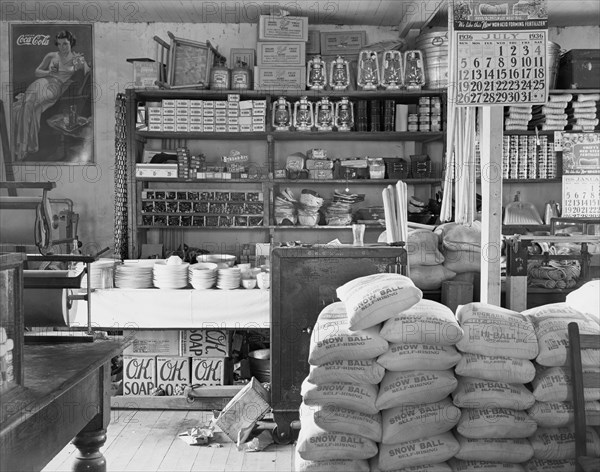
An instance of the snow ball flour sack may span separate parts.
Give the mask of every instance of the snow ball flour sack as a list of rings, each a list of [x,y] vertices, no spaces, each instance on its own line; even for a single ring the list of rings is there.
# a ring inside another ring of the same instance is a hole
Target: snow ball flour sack
[[[400,469],[394,469],[394,472],[452,472],[451,468],[446,461],[441,463],[421,465],[420,466],[408,467]],[[369,460],[370,465],[371,469],[370,472],[384,472],[379,467],[379,460],[377,456]]]
[[[406,247],[409,267],[413,268],[417,266],[434,266],[444,263],[444,257],[438,249],[441,240],[440,235],[425,229],[410,230],[407,236]]]
[[[516,439],[529,437],[537,430],[537,424],[524,411],[514,410],[506,408],[497,408],[475,409],[467,408],[469,409],[462,409],[461,417],[458,423],[457,428],[458,433],[467,438],[478,439],[493,438],[511,438]]]
[[[574,422],[574,410],[572,402],[541,402],[537,401],[528,411],[529,416],[536,421],[539,427],[545,427],[549,428],[556,427],[564,427],[569,425]],[[590,419],[592,414],[600,412],[600,403],[596,401],[585,402],[585,411],[590,413]]]
[[[448,396],[455,388],[457,384],[456,378],[451,370],[443,371],[416,371],[395,372],[391,371],[387,371],[380,385],[379,392],[376,403],[376,407],[380,410],[396,407],[407,403],[416,404],[437,402]]]
[[[420,370],[445,370],[450,369],[455,366],[462,356],[453,346],[446,346],[427,344],[391,344],[388,351],[380,356],[376,361],[386,369],[393,371]]]
[[[369,472],[370,468],[368,461],[363,459],[363,460],[334,459],[330,460],[311,461],[304,460],[296,450],[295,459],[295,471],[298,472]]]
[[[464,461],[457,459],[453,459],[449,461],[453,472],[523,472],[524,470],[522,466],[518,464],[484,461]]]
[[[332,405],[357,411],[368,414],[377,414],[379,411],[375,404],[378,394],[378,385],[336,382],[318,385],[314,385],[305,379],[301,387],[301,393],[304,403],[309,406],[319,406]]]
[[[455,455],[459,448],[459,444],[450,431],[429,438],[403,442],[388,445],[384,444],[380,445],[378,467],[383,471],[389,471],[422,465],[433,464],[446,461]]]
[[[579,327],[580,334],[600,334],[600,325],[590,316],[582,313],[563,303],[555,303],[542,306],[522,312],[532,320],[539,346],[539,354],[535,360],[541,365],[548,366],[562,366],[566,364],[569,350],[568,333],[568,323],[575,322]],[[581,354],[582,367],[598,367],[600,363],[600,349],[584,349]]]
[[[455,405],[462,408],[486,408],[493,407],[508,408],[516,410],[525,410],[531,407],[535,403],[535,398],[531,392],[521,384],[511,384],[503,382],[485,380],[468,377],[459,377],[457,389],[452,394]]]
[[[570,369],[563,367],[553,367],[545,369],[540,369],[532,383],[533,389],[533,394],[537,401],[544,402],[568,401],[572,400],[572,387]],[[584,388],[584,399],[587,401],[593,401],[600,400],[600,389],[592,388]],[[600,376],[600,369],[584,368],[583,371],[596,376]]]
[[[524,466],[526,472],[572,472],[576,470],[576,465],[574,459],[562,460],[552,460],[536,459],[534,458],[526,463]]]
[[[384,274],[375,274],[355,279],[338,288],[336,292],[338,297],[345,305],[350,323],[350,329],[354,331],[372,327],[389,319],[399,313],[406,310],[422,299],[422,293],[409,278],[398,274],[382,273]]]
[[[435,290],[440,289],[444,281],[451,280],[456,276],[456,273],[442,265],[437,265],[433,266],[421,266],[411,267],[410,272],[410,277],[416,287],[422,290]]]
[[[532,323],[528,318],[517,312],[488,304],[476,302],[460,306],[457,310],[457,318],[465,333],[463,337],[457,344],[457,348],[464,352],[493,356],[502,356],[523,359],[534,359],[538,354],[538,345]]]
[[[519,463],[525,462],[533,457],[533,448],[527,439],[476,439],[468,438],[458,435],[457,438],[460,448],[455,458],[466,461],[483,461],[496,462]]]
[[[337,360],[317,366],[311,366],[308,377],[308,381],[316,385],[333,382],[348,382],[374,384],[379,384],[384,376],[385,372],[384,366],[381,365],[374,360]]]
[[[423,343],[447,346],[454,345],[463,337],[463,330],[459,325],[453,312],[443,304],[427,299],[422,299],[417,304],[387,320],[383,325],[379,335],[391,343]]]
[[[534,365],[531,361],[524,359],[520,359],[498,356],[487,356],[479,354],[463,353],[462,357],[459,361],[455,369],[457,375],[465,376],[511,383],[530,383],[534,378],[536,373]]]
[[[379,335],[379,329],[375,327],[362,331],[353,332],[349,331],[349,322],[343,302],[335,302],[324,308],[319,315],[311,335],[308,362],[312,365],[319,365],[338,360],[363,360],[367,359],[372,360],[388,350],[388,342]]]
[[[534,455],[535,459],[555,460],[575,459],[575,435],[573,426],[564,428],[541,428],[529,439],[534,451]],[[596,457],[600,457],[600,440],[595,430],[588,427],[586,430],[586,436],[587,456]]]
[[[453,405],[449,398],[445,398],[439,402],[415,405],[407,404],[382,411],[383,427],[383,437],[381,442],[385,444],[392,444],[397,443],[399,438],[405,441],[437,435],[448,431],[456,425],[461,415],[460,409]]]
[[[320,406],[309,406],[301,403],[300,412],[300,416],[311,415],[314,422],[317,426],[328,432],[344,432],[358,435],[372,440],[376,442],[380,442],[382,437],[382,419],[380,414],[366,414],[332,405]]]
[[[356,435],[348,433],[335,433],[322,431],[319,428],[315,429],[302,425],[299,433],[297,447],[298,454],[305,460],[318,461],[336,459],[348,459],[355,460],[368,459],[377,454],[377,446],[375,442],[369,439]]]

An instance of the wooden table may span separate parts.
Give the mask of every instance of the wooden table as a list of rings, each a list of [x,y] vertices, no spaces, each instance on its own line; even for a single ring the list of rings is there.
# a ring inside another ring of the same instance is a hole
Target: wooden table
[[[110,359],[121,353],[127,343],[122,337],[109,340],[97,340],[92,343],[46,344],[26,345],[24,349],[24,385],[11,390],[0,397],[0,471],[40,471],[71,439],[78,450],[72,470],[106,471],[106,462],[99,450],[106,440],[106,429],[110,420]]]

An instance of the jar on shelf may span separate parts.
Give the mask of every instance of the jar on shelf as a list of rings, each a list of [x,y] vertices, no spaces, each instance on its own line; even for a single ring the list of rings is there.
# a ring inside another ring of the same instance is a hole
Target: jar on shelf
[[[221,89],[226,90],[230,89],[230,70],[225,66],[224,62],[220,62],[212,67],[210,74],[210,81],[209,85],[210,89],[215,90]]]
[[[251,82],[251,78],[250,71],[245,62],[238,61],[234,67],[231,72],[231,89],[238,90],[249,90],[252,86]]]

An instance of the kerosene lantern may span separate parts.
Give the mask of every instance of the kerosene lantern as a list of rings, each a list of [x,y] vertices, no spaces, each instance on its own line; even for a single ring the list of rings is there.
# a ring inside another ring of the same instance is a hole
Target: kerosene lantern
[[[294,112],[293,125],[297,131],[310,131],[313,125],[314,121],[313,103],[308,101],[307,96],[302,96],[298,101],[294,103]]]
[[[329,78],[329,84],[333,90],[345,90],[349,85],[350,76],[349,65],[348,61],[341,56],[337,56],[337,58],[330,63]]]
[[[312,90],[323,90],[327,85],[327,74],[326,65],[321,56],[317,55],[308,61],[307,66],[307,80],[306,78],[307,87]]]
[[[316,103],[315,110],[315,124],[318,131],[332,131],[333,127],[334,115],[334,104],[329,101],[328,97],[324,97]]]
[[[402,84],[403,73],[402,66],[402,55],[399,51],[393,50],[388,50],[383,53],[381,65],[382,84],[386,90],[398,90]]]
[[[340,101],[335,104],[335,125],[339,131],[350,131],[354,124],[354,120],[353,103],[349,101],[349,97],[342,97]]]
[[[375,51],[367,50],[362,50],[359,55],[358,64],[357,81],[357,85],[364,90],[376,90],[380,83],[380,75],[378,63],[377,54]]]
[[[404,52],[404,85],[407,90],[418,91],[425,85],[425,74],[422,54],[420,50],[412,50]]]
[[[292,118],[291,104],[287,101],[285,97],[280,97],[272,103],[272,125],[274,130],[279,131],[289,131],[290,129]]]

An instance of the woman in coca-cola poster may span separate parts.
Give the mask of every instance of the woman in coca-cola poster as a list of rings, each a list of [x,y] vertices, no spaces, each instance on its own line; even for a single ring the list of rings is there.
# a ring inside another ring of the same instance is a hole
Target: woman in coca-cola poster
[[[92,63],[92,25],[66,24],[12,24],[11,29],[12,79],[13,89],[11,141],[14,163],[51,162],[66,164],[87,164],[93,162]]]

